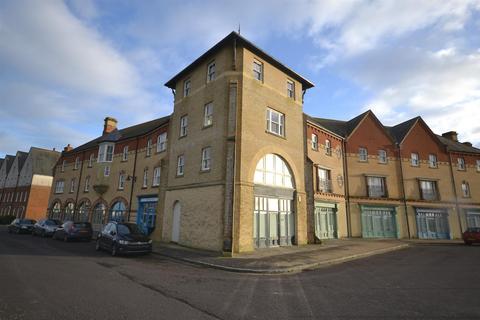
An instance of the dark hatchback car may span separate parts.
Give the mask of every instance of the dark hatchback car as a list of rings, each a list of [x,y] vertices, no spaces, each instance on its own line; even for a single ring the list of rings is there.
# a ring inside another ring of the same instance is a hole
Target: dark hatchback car
[[[473,243],[480,243],[480,227],[470,227],[463,233],[462,237],[466,245],[470,245]]]
[[[11,233],[18,233],[16,234],[25,233],[31,233],[33,229],[33,227],[36,222],[35,220],[27,219],[21,219],[17,218],[12,221],[12,222],[8,227],[8,232]]]
[[[53,219],[41,219],[35,224],[33,228],[32,235],[38,235],[43,237],[52,236],[56,230],[58,228],[62,225],[61,221]]]
[[[152,240],[141,231],[136,224],[132,223],[109,222],[99,235],[96,241],[96,250],[106,250],[111,252],[112,256],[123,254],[151,253],[152,249]]]
[[[79,222],[67,221],[60,226],[53,234],[52,239],[58,239],[63,240],[67,242],[71,240],[83,240],[90,241],[92,237],[93,230],[91,224],[88,222]]]

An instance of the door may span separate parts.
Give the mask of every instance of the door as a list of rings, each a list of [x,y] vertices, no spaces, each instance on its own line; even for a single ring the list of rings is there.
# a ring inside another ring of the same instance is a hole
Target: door
[[[362,224],[362,236],[365,238],[397,238],[395,217],[395,213],[394,208],[385,208],[367,207],[363,207],[361,212]]]
[[[100,203],[94,208],[92,216],[92,229],[94,233],[96,235],[102,231],[106,213],[106,208],[104,204]]]
[[[480,212],[474,211],[467,211],[466,218],[467,216],[467,227],[471,228],[476,227],[480,227]]]
[[[315,234],[317,238],[322,239],[332,239],[337,237],[336,226],[336,212],[335,208],[331,207],[327,207],[316,205],[314,214],[315,226]]]
[[[449,239],[450,237],[449,233],[448,216],[447,212],[445,210],[437,209],[416,209],[416,215],[418,235],[419,239]]]
[[[158,198],[154,197],[155,198],[140,198],[139,200],[137,216],[137,224],[144,234],[148,235],[152,233],[155,227],[156,219],[156,210],[158,202]]]
[[[180,202],[177,201],[174,206],[173,211],[172,231],[171,241],[174,242],[179,242],[180,234],[180,227],[181,211],[181,207]]]

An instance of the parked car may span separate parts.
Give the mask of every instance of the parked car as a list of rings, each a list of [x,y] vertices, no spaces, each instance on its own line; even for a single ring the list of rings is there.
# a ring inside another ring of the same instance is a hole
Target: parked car
[[[90,241],[92,237],[93,230],[91,224],[88,222],[79,222],[67,221],[57,228],[53,234],[52,239],[59,239],[67,242],[71,240],[83,240]]]
[[[111,252],[112,256],[115,256],[119,254],[150,253],[152,250],[152,240],[141,231],[137,225],[133,223],[113,222],[109,222],[104,228],[97,238],[96,243],[96,250],[106,250]]]
[[[470,227],[464,232],[463,232],[462,236],[463,240],[466,245],[470,245],[473,243],[480,243],[480,227]]]
[[[35,223],[35,224],[33,228],[32,235],[39,235],[43,237],[49,236],[53,235],[57,228],[61,226],[61,221],[53,219],[42,219]]]
[[[12,221],[12,222],[8,227],[8,232],[11,233],[18,233],[16,234],[25,233],[31,233],[33,229],[33,227],[36,222],[35,220],[27,219],[23,219],[17,218]]]

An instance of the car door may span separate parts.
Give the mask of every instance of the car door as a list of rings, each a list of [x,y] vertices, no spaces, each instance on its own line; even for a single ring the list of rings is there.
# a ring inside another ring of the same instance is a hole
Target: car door
[[[101,235],[99,239],[100,245],[102,248],[106,249],[110,248],[109,245],[109,236],[110,238],[109,230],[111,229],[112,223],[108,223],[103,229],[101,232]]]
[[[108,233],[108,248],[111,250],[113,248],[115,237],[117,233],[117,228],[116,224],[112,223],[110,229]]]

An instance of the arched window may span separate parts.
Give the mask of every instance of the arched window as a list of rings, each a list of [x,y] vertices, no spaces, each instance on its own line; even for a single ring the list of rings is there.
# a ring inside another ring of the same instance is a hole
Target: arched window
[[[55,202],[52,207],[51,211],[51,215],[50,217],[51,219],[55,219],[60,220],[61,212],[61,206],[60,202]]]
[[[64,219],[66,221],[72,221],[74,217],[74,213],[75,209],[74,204],[73,202],[70,202],[65,206],[64,213],[65,214]]]
[[[121,201],[116,201],[112,206],[110,210],[110,220],[117,221],[124,221],[126,218],[126,205]]]
[[[88,222],[90,206],[90,202],[85,200],[79,205],[75,220],[75,221],[84,222]]]
[[[260,160],[257,164],[254,177],[254,183],[258,184],[281,187],[289,188],[293,188],[292,175],[287,165],[282,158],[274,154],[268,154]]]
[[[94,207],[92,219],[92,224],[97,225],[95,224],[102,225],[103,223],[106,212],[106,207],[103,203],[99,203]]]

